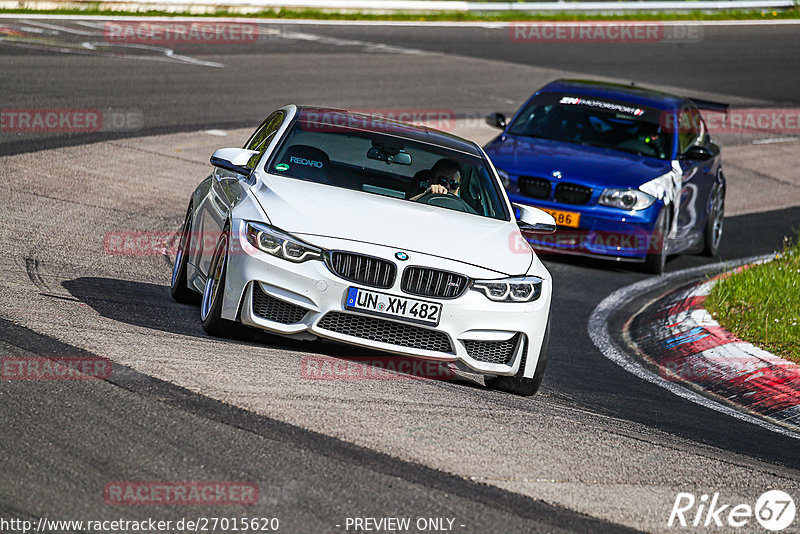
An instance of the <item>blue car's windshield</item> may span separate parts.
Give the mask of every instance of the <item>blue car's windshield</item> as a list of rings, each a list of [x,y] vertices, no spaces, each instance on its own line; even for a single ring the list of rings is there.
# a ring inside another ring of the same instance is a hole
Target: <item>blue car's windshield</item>
[[[519,135],[611,149],[668,160],[671,156],[670,136],[659,123],[659,111],[606,100],[547,93],[536,97],[520,112],[510,126],[509,133]]]
[[[416,202],[501,220],[510,220],[504,193],[490,173],[487,163],[483,158],[440,146],[421,142],[365,127],[360,123],[370,117],[354,120],[352,115],[338,114],[327,120],[318,113],[302,113],[286,134],[275,154],[266,165],[266,171],[272,174]]]

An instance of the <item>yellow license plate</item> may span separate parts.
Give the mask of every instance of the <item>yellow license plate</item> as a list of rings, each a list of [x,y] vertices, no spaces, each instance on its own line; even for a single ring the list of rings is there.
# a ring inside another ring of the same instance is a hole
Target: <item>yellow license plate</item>
[[[539,208],[553,216],[557,225],[562,226],[577,228],[579,227],[580,217],[580,213],[555,210],[544,208]]]

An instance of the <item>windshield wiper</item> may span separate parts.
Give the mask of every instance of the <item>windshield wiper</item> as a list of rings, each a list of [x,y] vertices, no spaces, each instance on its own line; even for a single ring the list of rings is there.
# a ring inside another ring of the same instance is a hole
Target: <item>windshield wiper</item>
[[[532,138],[541,139],[553,140],[557,140],[558,139],[554,139],[540,135],[532,133],[520,133],[512,131],[509,132],[513,135],[514,135]]]
[[[595,141],[585,140],[581,141],[575,141],[579,144],[585,146],[590,146],[604,148],[612,148],[607,145],[603,143]]]

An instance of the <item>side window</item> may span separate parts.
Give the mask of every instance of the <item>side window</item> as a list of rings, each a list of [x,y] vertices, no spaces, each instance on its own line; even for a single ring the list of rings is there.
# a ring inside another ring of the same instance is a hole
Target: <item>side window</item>
[[[258,163],[263,154],[276,132],[282,124],[285,114],[281,111],[277,111],[267,118],[246,143],[245,148],[251,150],[255,150],[260,153],[255,155],[247,162],[249,167],[254,168]]]
[[[705,136],[705,126],[699,111],[693,107],[686,107],[681,110],[679,121],[679,149],[681,154],[685,153],[687,149],[698,142],[702,141]]]

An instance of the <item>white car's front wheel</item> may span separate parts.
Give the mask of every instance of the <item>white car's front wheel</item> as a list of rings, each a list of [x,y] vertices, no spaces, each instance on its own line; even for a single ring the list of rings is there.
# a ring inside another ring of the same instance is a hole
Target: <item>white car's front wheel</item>
[[[171,295],[173,299],[181,303],[196,304],[199,295],[187,286],[187,273],[188,253],[191,247],[192,207],[190,203],[184,222],[176,251],[171,280]]]
[[[216,247],[205,285],[201,305],[201,314],[202,328],[209,334],[216,336],[223,336],[231,323],[221,317],[221,312],[223,299],[228,250],[228,235],[226,230],[222,235]]]
[[[533,378],[527,378],[523,376],[526,359],[525,355],[515,376],[497,376],[485,379],[485,384],[491,388],[522,396],[533,396],[539,389],[544,375],[549,347],[550,327],[549,317]]]

